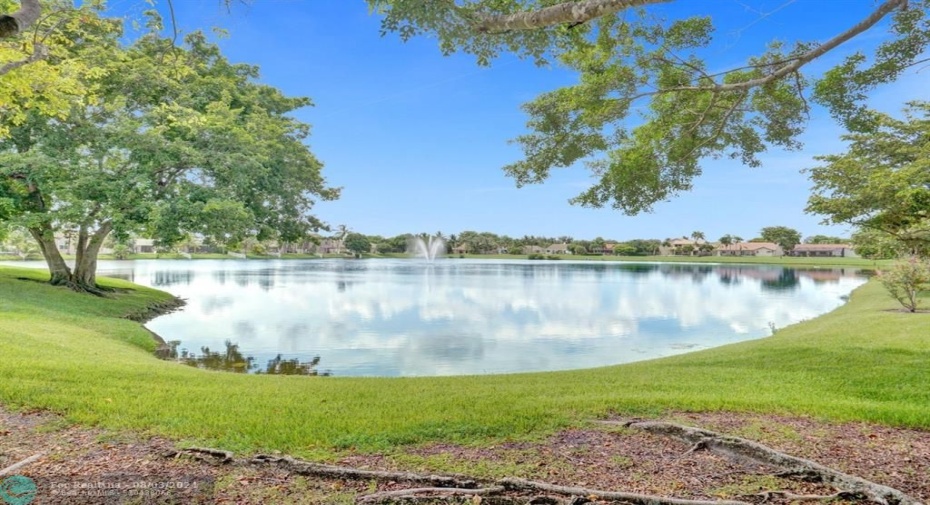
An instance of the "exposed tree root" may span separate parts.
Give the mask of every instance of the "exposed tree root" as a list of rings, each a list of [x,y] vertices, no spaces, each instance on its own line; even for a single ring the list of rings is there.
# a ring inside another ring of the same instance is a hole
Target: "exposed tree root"
[[[41,458],[45,454],[41,453],[37,453],[20,461],[0,470],[0,476],[10,474],[19,469]]]
[[[390,503],[395,502],[399,498],[415,497],[419,495],[427,494],[426,498],[434,499],[438,496],[453,495],[476,496],[501,493],[505,490],[502,486],[473,489],[433,487],[421,488],[416,488],[382,492],[366,495],[358,499],[358,503]]]
[[[734,501],[712,501],[669,498],[633,493],[617,492],[575,487],[560,486],[547,483],[520,479],[509,478],[498,481],[507,489],[513,491],[543,491],[568,496],[575,496],[595,498],[601,500],[620,501],[637,505],[746,505],[746,502]]]
[[[169,452],[166,456],[176,458],[182,455],[187,455],[209,464],[229,464],[235,461],[233,453],[229,451],[211,448],[204,448],[192,447]]]
[[[860,495],[871,501],[885,505],[922,505],[918,500],[896,489],[850,475],[809,460],[789,455],[755,442],[702,429],[664,422],[638,421],[604,421],[600,423],[618,425],[639,429],[656,434],[671,437],[688,443],[695,444],[689,452],[696,450],[699,446],[728,457],[765,464],[785,470],[778,476],[794,476],[828,484],[850,495]]]
[[[215,464],[236,464],[270,465],[295,474],[332,479],[374,481],[417,486],[412,488],[377,492],[357,497],[358,504],[424,504],[433,503],[500,505],[580,505],[590,503],[622,503],[628,505],[745,505],[776,500],[799,502],[827,501],[839,499],[852,501],[867,500],[884,505],[922,505],[919,501],[895,489],[837,471],[814,462],[783,453],[752,441],[697,428],[662,422],[632,421],[624,422],[602,421],[603,424],[621,425],[680,440],[693,445],[681,457],[705,449],[729,457],[749,461],[784,470],[776,475],[800,477],[833,485],[839,492],[827,495],[804,495],[778,489],[742,497],[749,501],[695,500],[566,486],[514,478],[485,480],[456,475],[431,475],[408,472],[367,470],[309,462],[285,456],[258,455],[248,460],[236,460],[230,452],[216,449],[192,448],[171,452],[168,456],[186,455]]]
[[[446,488],[478,489],[478,482],[472,478],[451,476],[427,475],[408,472],[398,472],[367,470],[308,462],[288,457],[280,457],[265,455],[258,455],[251,459],[249,463],[256,464],[273,465],[297,474],[332,478],[358,480],[374,480],[400,482]]]
[[[752,495],[744,495],[747,497],[760,497],[764,503],[775,498],[780,498],[794,502],[797,501],[830,501],[840,499],[853,501],[862,499],[862,495],[854,493],[840,492],[829,495],[802,495],[780,490],[778,491],[768,491]]]

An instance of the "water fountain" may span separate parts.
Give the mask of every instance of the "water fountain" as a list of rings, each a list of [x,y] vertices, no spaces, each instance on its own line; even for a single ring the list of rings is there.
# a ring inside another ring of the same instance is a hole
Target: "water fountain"
[[[443,256],[446,250],[446,241],[440,236],[429,236],[425,238],[419,236],[411,238],[409,249],[415,257],[421,258],[432,261]]]

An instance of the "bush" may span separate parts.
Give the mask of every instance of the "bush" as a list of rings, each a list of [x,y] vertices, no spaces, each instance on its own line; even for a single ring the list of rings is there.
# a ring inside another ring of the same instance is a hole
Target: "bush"
[[[930,290],[930,260],[922,260],[916,257],[912,257],[907,260],[901,261],[896,263],[888,269],[879,273],[879,278],[890,294],[910,312],[916,312],[919,303],[918,292]]]

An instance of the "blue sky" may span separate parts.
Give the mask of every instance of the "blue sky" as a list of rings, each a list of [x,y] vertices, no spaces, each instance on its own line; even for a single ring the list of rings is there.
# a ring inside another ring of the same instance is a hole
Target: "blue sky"
[[[772,151],[762,156],[763,167],[749,168],[728,160],[706,160],[692,192],[655,206],[653,213],[630,217],[611,209],[584,209],[567,203],[592,181],[584,166],[556,170],[546,183],[517,189],[500,167],[519,159],[520,150],[506,141],[527,131],[520,105],[545,91],[574,82],[574,74],[559,68],[540,68],[507,55],[488,68],[480,68],[469,55],[442,56],[435,39],[421,38],[403,44],[396,35],[379,36],[379,18],[370,14],[363,0],[256,0],[248,5],[234,2],[229,13],[219,1],[174,0],[181,33],[218,26],[230,34],[219,42],[229,59],[261,66],[262,81],[293,95],[309,96],[316,106],[299,111],[298,117],[313,126],[310,148],[325,164],[324,175],[332,185],[344,187],[340,201],[319,203],[315,213],[333,226],[343,224],[358,232],[390,236],[410,232],[489,231],[513,236],[536,235],[619,239],[676,237],[700,230],[713,240],[727,233],[753,238],[763,226],[784,225],[798,229],[805,236],[821,233],[847,235],[847,228],[819,226],[820,217],[803,214],[810,184],[800,170],[813,165],[812,156],[842,150],[841,131],[821,109],[813,109],[802,152]],[[717,1],[681,0],[654,10],[659,15],[674,17],[691,14],[712,15],[720,41],[706,53],[713,65],[723,69],[739,65],[747,55],[760,51],[769,40],[824,40],[854,24],[876,5],[872,0],[723,0]],[[874,93],[873,106],[897,113],[906,101],[928,96],[930,70],[916,71]],[[809,66],[807,72],[819,73],[851,51],[871,48],[886,36],[886,23]],[[112,13],[136,17],[149,6],[142,0],[110,0]],[[158,1],[157,7],[166,12],[166,3]]]

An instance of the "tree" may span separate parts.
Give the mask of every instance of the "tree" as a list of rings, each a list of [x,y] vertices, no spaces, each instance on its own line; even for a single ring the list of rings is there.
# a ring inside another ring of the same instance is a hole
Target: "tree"
[[[12,247],[15,253],[23,260],[27,260],[30,256],[39,252],[33,239],[23,230],[17,229],[10,232],[4,241],[8,246]]]
[[[814,182],[813,193],[808,201],[807,212],[825,216],[824,222],[829,224],[844,223],[885,234],[901,243],[910,254],[930,255],[930,164],[926,163],[930,155],[930,102],[914,102],[908,104],[903,121],[876,112],[874,127],[867,131],[851,133],[843,137],[849,144],[845,153],[816,157],[823,165],[809,169],[810,179]]]
[[[67,2],[51,2],[41,17],[28,32],[15,36],[0,36],[0,127],[0,138],[9,136],[10,126],[23,123],[29,114],[34,113],[61,118],[67,115],[74,103],[92,104],[98,101],[97,90],[86,86],[85,75],[100,72],[99,66],[89,64],[88,52],[108,50],[115,36],[119,36],[122,24],[120,20],[104,19],[97,15],[100,1],[83,2],[81,8],[74,8]],[[0,0],[0,13],[10,10],[10,0]],[[27,5],[39,5],[35,0],[22,3],[23,10],[27,10]],[[12,27],[13,22],[6,22],[7,27]],[[9,33],[3,27],[0,32]]]
[[[254,66],[229,63],[200,32],[186,36],[185,47],[176,47],[172,41],[148,34],[127,49],[120,45],[117,33],[69,48],[98,70],[82,76],[85,86],[98,90],[105,99],[91,104],[75,102],[65,118],[53,120],[39,113],[30,113],[26,121],[13,127],[8,139],[0,141],[0,188],[15,205],[14,223],[29,229],[49,267],[52,283],[100,294],[96,286],[96,258],[104,239],[113,232],[119,239],[143,230],[168,247],[191,231],[221,243],[240,242],[250,235],[261,241],[276,233],[284,240],[296,239],[323,225],[309,213],[315,199],[336,199],[339,191],[328,188],[320,174],[321,165],[303,142],[310,128],[289,116],[291,112],[309,104],[309,99],[284,97],[277,89],[256,83],[258,71]],[[74,269],[66,264],[54,241],[56,233],[72,230],[78,239]],[[150,25],[156,33],[160,21],[153,17]]]
[[[673,0],[475,0],[460,2],[412,2],[401,0],[368,0],[374,11],[383,15],[382,32],[398,32],[404,41],[418,35],[436,36],[445,55],[459,50],[476,56],[479,64],[486,65],[504,51],[545,64],[555,60],[579,74],[578,83],[543,94],[525,105],[530,133],[516,137],[523,150],[523,159],[503,168],[520,186],[545,181],[553,170],[585,161],[598,181],[571,201],[590,208],[610,205],[631,215],[651,209],[654,204],[691,189],[693,179],[701,173],[701,158],[727,156],[758,167],[758,155],[771,146],[796,150],[812,101],[824,106],[845,126],[854,131],[868,124],[872,114],[861,106],[869,89],[891,81],[921,60],[930,41],[930,0],[883,0],[862,20],[840,33],[819,35],[818,42],[771,43],[768,49],[735,68],[719,72],[700,56],[713,41],[714,26],[709,16],[667,21],[650,14],[651,5]],[[886,17],[892,17],[891,37],[876,48],[874,57],[854,53],[817,79],[801,74],[804,67],[878,25]],[[629,129],[625,120],[646,108],[643,124]],[[648,99],[645,107],[633,105]]]
[[[728,247],[734,243],[734,238],[731,234],[726,234],[719,239],[720,244],[724,246],[724,247]]]
[[[356,255],[356,257],[361,257],[362,254],[370,252],[371,248],[371,244],[368,238],[364,235],[357,233],[349,233],[346,237],[344,242],[347,249]]]
[[[838,237],[819,234],[807,237],[802,241],[806,244],[844,244],[849,242],[849,239]]]
[[[907,254],[906,247],[900,241],[896,240],[890,235],[880,231],[869,229],[862,229],[852,234],[851,241],[854,251],[863,258],[876,260],[881,259],[895,259],[903,256]]]
[[[691,235],[692,240],[696,243],[705,241],[705,235],[703,232],[699,231],[693,231]]]
[[[920,301],[918,296],[920,292],[930,290],[930,260],[922,260],[913,256],[906,260],[897,262],[891,267],[880,272],[879,278],[886,289],[908,312],[916,312]]]
[[[783,226],[763,227],[760,233],[761,241],[775,243],[781,247],[786,252],[788,252],[801,242],[801,234],[796,230]]]

